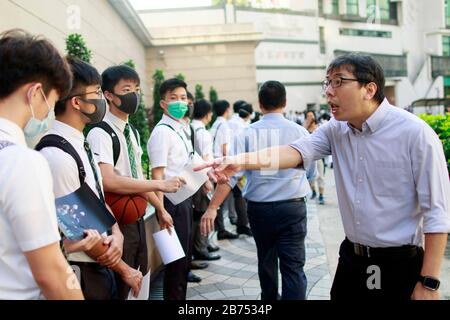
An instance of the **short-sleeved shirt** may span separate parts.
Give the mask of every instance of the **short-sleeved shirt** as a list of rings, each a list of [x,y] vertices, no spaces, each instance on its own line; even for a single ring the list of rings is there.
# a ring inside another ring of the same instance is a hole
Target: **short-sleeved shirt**
[[[29,265],[24,253],[36,250],[58,242],[60,238],[58,230],[51,174],[47,161],[41,154],[28,148],[26,144],[23,132],[16,124],[0,117],[0,141],[14,144],[0,150],[0,270],[0,299],[27,300],[44,298],[33,276]]]
[[[190,156],[193,151],[191,141],[187,138],[181,123],[163,114],[163,117],[153,130],[147,144],[147,148],[150,161],[152,168],[165,167],[165,177],[168,178],[176,176],[181,173],[183,169],[190,160]]]
[[[100,128],[95,128],[91,129],[87,137],[88,141],[96,159],[100,163],[111,164],[114,168],[114,170],[119,176],[132,177],[131,167],[129,157],[127,144],[124,132],[127,122],[117,117],[110,112],[107,112],[104,121],[109,124],[114,131],[118,138],[120,143],[120,153],[116,165],[114,165],[113,148],[111,136],[107,132]],[[141,158],[143,153],[138,141],[139,137],[135,137],[132,130],[130,128],[130,137],[136,161],[136,168],[139,179],[144,179],[142,168]]]
[[[373,247],[385,247],[411,244],[421,245],[423,233],[450,233],[450,186],[442,144],[435,132],[423,121],[418,117],[392,105],[385,99],[371,116],[363,124],[361,132],[347,123],[333,119],[318,128],[314,133],[291,144],[302,156],[305,165],[329,155],[333,155],[333,162],[339,206],[342,217],[345,234],[351,241]]]
[[[194,132],[194,148],[197,153],[203,158],[209,159],[213,159],[213,148],[212,137],[210,133],[206,128],[204,122],[197,120],[193,120],[191,124]]]
[[[61,149],[54,147],[45,147],[40,152],[47,160],[51,169],[53,180],[54,191],[56,198],[63,197],[76,191],[81,187],[80,183],[79,172],[75,159],[70,155]],[[64,138],[74,147],[83,163],[86,175],[85,181],[97,197],[99,197],[96,185],[95,177],[86,152],[84,148],[84,137],[83,133],[72,127],[62,122],[55,120],[53,128],[49,130],[47,134],[54,134]],[[87,262],[96,262],[83,252],[75,252],[68,255],[68,261]],[[94,165],[99,179],[100,187],[102,187],[102,176],[96,162]]]
[[[213,139],[213,150],[215,158],[222,157],[224,156],[222,152],[223,148],[222,148],[224,144],[230,145],[231,139],[231,134],[230,129],[228,125],[228,121],[223,117],[218,117],[212,126],[210,131]]]

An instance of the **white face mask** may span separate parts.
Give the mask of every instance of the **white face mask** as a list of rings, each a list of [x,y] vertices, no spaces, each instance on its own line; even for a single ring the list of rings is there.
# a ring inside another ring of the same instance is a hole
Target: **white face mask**
[[[54,109],[51,108],[43,91],[40,89],[42,95],[47,105],[49,111],[47,117],[42,120],[36,119],[34,113],[33,106],[29,102],[29,106],[31,110],[32,116],[28,122],[24,129],[24,133],[27,138],[31,139],[48,130],[49,122],[54,121],[55,117]]]

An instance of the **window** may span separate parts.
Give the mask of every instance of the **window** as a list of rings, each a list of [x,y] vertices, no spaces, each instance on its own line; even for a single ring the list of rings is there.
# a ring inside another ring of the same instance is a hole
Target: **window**
[[[325,38],[325,34],[324,27],[320,26],[319,29],[319,34],[320,40],[319,38],[320,44],[320,52],[321,54],[325,54],[326,52]]]
[[[450,0],[445,0],[445,14],[446,28],[449,29],[450,29]]]
[[[323,15],[324,11],[323,10],[323,0],[318,0],[318,7],[319,15]]]
[[[369,30],[355,29],[344,28],[340,28],[339,31],[340,35],[349,36],[373,37],[382,38],[392,38],[392,32],[388,31]]]
[[[332,0],[332,14],[335,15],[339,15],[339,0]]]
[[[359,15],[359,9],[358,0],[347,0],[347,14],[350,15]]]
[[[368,18],[372,18],[372,21],[375,21],[375,18],[377,18],[377,0],[366,0],[367,10],[366,9],[367,16]]]
[[[379,0],[380,19],[383,20],[388,20],[391,18],[390,11],[390,1],[388,0]]]
[[[443,36],[443,48],[442,52],[443,56],[450,56],[450,36]]]

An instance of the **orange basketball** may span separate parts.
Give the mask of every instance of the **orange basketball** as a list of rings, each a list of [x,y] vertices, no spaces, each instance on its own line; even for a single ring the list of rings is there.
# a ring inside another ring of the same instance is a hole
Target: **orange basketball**
[[[132,223],[144,216],[147,206],[147,200],[143,196],[139,195],[121,195],[113,193],[105,192],[105,201],[110,207],[116,219],[119,224],[124,225]]]

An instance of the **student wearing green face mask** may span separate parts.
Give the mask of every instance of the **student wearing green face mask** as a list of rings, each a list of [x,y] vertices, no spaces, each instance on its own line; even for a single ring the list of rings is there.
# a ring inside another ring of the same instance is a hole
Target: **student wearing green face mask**
[[[147,145],[148,154],[152,167],[152,175],[154,179],[166,179],[180,174],[195,152],[191,142],[184,133],[182,120],[188,109],[187,84],[179,79],[169,79],[160,86],[161,106],[164,111],[163,117],[153,130]],[[167,219],[159,219],[160,226],[164,228],[168,225],[173,224],[185,253],[186,257],[166,265],[165,269],[164,290],[164,300],[186,300],[186,295],[188,267],[190,263],[192,254],[191,244],[193,211],[191,197],[176,205],[172,204],[168,199],[164,197],[162,192],[157,192],[158,197],[164,202],[164,206],[170,215]],[[209,183],[208,187],[213,188]]]

